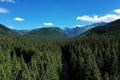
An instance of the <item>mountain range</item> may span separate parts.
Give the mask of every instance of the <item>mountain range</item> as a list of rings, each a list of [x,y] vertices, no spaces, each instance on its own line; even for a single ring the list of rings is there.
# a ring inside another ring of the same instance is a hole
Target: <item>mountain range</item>
[[[101,34],[110,34],[114,33],[119,34],[120,30],[120,19],[115,21],[114,21],[110,23],[100,22],[102,23],[96,23],[82,27],[75,26],[77,27],[73,28],[66,28],[63,30],[57,27],[51,27],[41,28],[30,30],[13,30],[8,28],[1,24],[0,25],[0,35],[6,35],[19,36],[17,35],[22,36],[31,37],[43,39],[67,39],[69,38],[78,36],[82,35],[86,35]]]
[[[119,35],[120,33],[120,19],[114,21],[110,23],[109,23],[102,27],[100,26],[95,27],[91,29],[90,29],[81,35],[88,35],[86,36],[91,35],[112,35],[110,34],[115,35]]]
[[[103,26],[107,24],[108,23],[102,22],[100,23],[96,23],[89,25],[88,25],[81,27],[76,26],[75,28],[67,28],[67,26],[64,30],[64,31],[68,36],[73,37],[77,36],[92,28],[99,26]]]
[[[0,34],[3,35],[7,35],[11,36],[9,35],[16,36],[16,35],[19,36],[17,35],[21,36],[34,37],[44,39],[67,39],[68,38],[77,36],[94,27],[98,26],[102,26],[106,24],[107,23],[101,22],[103,23],[97,23],[90,25],[89,25],[82,27],[68,28],[66,28],[63,30],[57,27],[51,27],[41,28],[30,30],[14,30],[10,29],[7,27],[1,24],[0,25]]]
[[[8,28],[3,25],[0,25],[0,76],[0,80],[120,80],[120,28],[120,19],[104,25],[100,25],[88,30],[82,34],[81,34],[74,38],[68,39],[66,38],[70,37],[61,29],[57,27],[40,28],[28,31],[20,30],[21,31],[12,30]],[[57,41],[52,40],[55,39],[66,39],[68,40]],[[51,40],[43,40],[45,39],[53,39]]]

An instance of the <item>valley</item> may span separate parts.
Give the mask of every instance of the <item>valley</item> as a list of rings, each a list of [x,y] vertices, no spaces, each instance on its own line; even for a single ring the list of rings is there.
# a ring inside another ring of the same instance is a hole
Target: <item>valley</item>
[[[29,33],[30,35],[24,36],[26,35],[20,35],[12,30],[5,27],[5,26],[1,25],[0,28],[0,80],[119,80],[120,78],[120,71],[119,73],[120,67],[120,20],[117,20],[112,22],[101,27],[96,27],[91,29],[79,36],[66,39],[66,34],[64,34],[62,30],[58,28],[54,28],[36,29]],[[55,37],[54,31],[57,35]]]

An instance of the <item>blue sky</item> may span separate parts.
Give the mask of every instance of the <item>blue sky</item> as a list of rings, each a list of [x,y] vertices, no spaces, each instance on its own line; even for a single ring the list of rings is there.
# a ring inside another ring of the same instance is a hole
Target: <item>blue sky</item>
[[[49,27],[51,26],[63,28],[68,27],[72,28],[73,27],[77,26],[81,26],[99,22],[109,22],[120,18],[120,0],[0,0],[0,23],[6,25],[7,27],[20,30],[21,29],[33,29],[41,27]]]

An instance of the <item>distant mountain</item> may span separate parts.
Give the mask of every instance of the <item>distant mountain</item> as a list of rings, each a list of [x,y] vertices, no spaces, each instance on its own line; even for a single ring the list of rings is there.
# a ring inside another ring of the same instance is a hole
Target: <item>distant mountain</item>
[[[4,35],[13,36],[17,36],[20,35],[7,27],[1,24],[0,25],[0,35]]]
[[[120,19],[117,20],[107,24],[106,25],[102,27],[100,26],[93,28],[89,30],[82,34],[85,35],[94,35],[98,34],[96,35],[108,34],[106,35],[111,34],[115,34],[119,35],[120,33]]]
[[[64,32],[71,37],[74,37],[79,35],[92,28],[99,26],[103,26],[107,24],[108,23],[102,22],[100,23],[96,23],[89,25],[81,27],[76,26],[75,28],[66,28],[65,27]]]
[[[103,26],[107,24],[106,22],[102,22],[98,23],[94,23],[90,25],[84,26],[86,29],[86,30],[99,26]]]
[[[35,29],[27,33],[25,36],[32,37],[34,37],[44,39],[64,39],[68,38],[67,34],[63,33],[65,32],[59,28],[55,27],[50,27],[48,28],[41,28]]]
[[[76,27],[74,28],[65,28],[64,31],[69,37],[74,37],[81,34],[87,30],[83,27]]]
[[[29,32],[31,31],[29,30],[13,30],[16,32],[21,35],[25,35]]]

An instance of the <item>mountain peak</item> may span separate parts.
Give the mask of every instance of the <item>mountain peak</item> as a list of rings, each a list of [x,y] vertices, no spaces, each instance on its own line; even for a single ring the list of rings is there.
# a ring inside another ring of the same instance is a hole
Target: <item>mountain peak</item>
[[[92,28],[99,26],[103,26],[107,24],[108,23],[102,22],[98,23],[94,23],[90,25],[84,26],[83,27],[77,26],[73,28],[66,28],[65,27],[64,32],[71,37],[74,37],[79,35]]]
[[[35,29],[29,32],[28,33],[26,36],[35,37],[43,39],[64,39],[68,37],[64,32],[64,31],[57,27],[44,27],[46,28]]]

